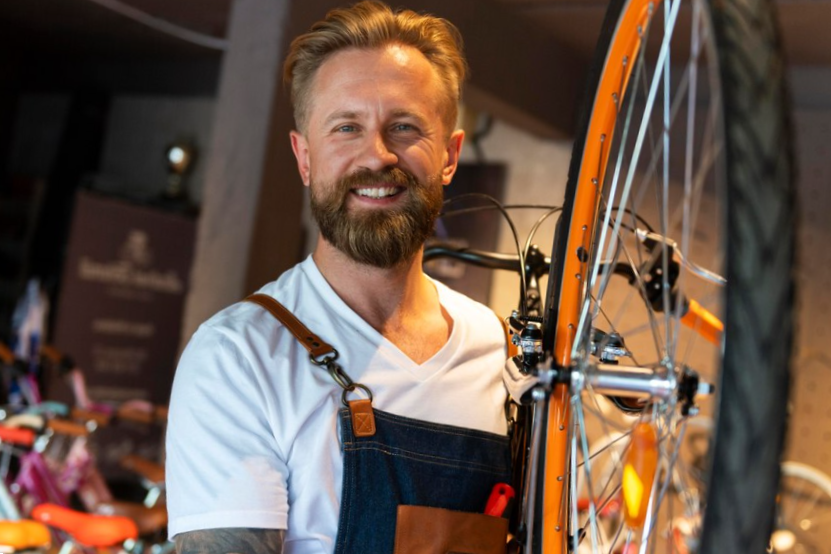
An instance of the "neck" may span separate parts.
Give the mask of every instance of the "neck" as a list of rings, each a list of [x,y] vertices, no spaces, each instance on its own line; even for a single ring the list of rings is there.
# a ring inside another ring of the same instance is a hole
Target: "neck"
[[[438,295],[434,285],[427,279],[422,270],[422,252],[420,251],[412,259],[390,268],[380,268],[356,262],[338,250],[321,238],[313,254],[316,265],[324,277],[344,302],[368,323],[383,334],[389,327],[398,327],[408,318],[440,310]]]

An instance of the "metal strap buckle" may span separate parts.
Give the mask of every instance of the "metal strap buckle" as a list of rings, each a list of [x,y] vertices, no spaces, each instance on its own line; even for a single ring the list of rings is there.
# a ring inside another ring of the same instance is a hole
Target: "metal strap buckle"
[[[356,389],[360,389],[365,392],[367,396],[369,401],[372,402],[373,398],[371,390],[367,387],[359,383],[355,383],[348,389],[344,389],[342,396],[342,403],[346,406],[348,406],[348,394]]]
[[[367,395],[369,400],[372,401],[372,394],[369,388],[359,383],[355,383],[336,361],[338,357],[338,352],[334,350],[329,354],[325,355],[319,359],[310,354],[310,361],[315,365],[325,368],[336,383],[343,389],[342,398],[342,404],[348,405],[347,399],[348,393],[355,391],[357,389],[363,390]]]

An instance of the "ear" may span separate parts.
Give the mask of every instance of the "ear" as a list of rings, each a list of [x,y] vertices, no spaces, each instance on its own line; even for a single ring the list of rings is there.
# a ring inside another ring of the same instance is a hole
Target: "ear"
[[[308,142],[302,134],[297,131],[291,131],[290,136],[292,148],[297,161],[298,170],[305,186],[310,186],[310,162]]]
[[[464,130],[459,129],[453,132],[450,137],[446,146],[445,157],[445,163],[442,172],[442,185],[449,185],[457,169],[460,155],[465,134]]]

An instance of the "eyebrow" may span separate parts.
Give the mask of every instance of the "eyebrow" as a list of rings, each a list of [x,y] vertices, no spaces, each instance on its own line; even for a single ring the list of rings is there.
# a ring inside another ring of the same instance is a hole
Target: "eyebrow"
[[[350,110],[341,110],[332,113],[324,120],[323,125],[327,126],[337,121],[347,119],[357,119],[364,114],[361,112]],[[394,118],[410,118],[416,120],[419,124],[423,124],[427,119],[415,112],[404,109],[396,109],[391,112],[391,116]]]
[[[420,114],[409,110],[402,109],[392,110],[392,116],[395,118],[411,118],[417,121],[418,123],[423,125],[427,119]]]
[[[343,110],[332,113],[323,122],[324,126],[328,125],[336,121],[344,119],[355,119],[359,116],[358,112],[352,111]]]

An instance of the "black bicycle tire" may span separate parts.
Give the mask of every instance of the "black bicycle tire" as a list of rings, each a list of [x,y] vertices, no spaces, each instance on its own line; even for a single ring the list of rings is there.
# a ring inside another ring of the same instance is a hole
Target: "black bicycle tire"
[[[794,265],[796,248],[794,176],[783,56],[772,2],[764,0],[709,0],[723,94],[728,187],[727,192],[727,275],[725,347],[706,511],[700,553],[764,552],[772,529],[780,459],[787,422],[786,405],[789,386],[788,368],[793,344]],[[546,351],[552,351],[558,310],[571,217],[594,98],[615,27],[629,0],[614,0],[610,3],[587,84],[586,104],[582,110],[570,166],[560,227],[552,251],[554,255],[546,302]]]
[[[772,529],[781,455],[787,424],[787,403],[794,325],[796,225],[793,157],[784,62],[773,3],[767,0],[715,0],[711,6],[718,51],[724,98],[726,150],[728,177],[728,262],[725,328],[726,335],[721,402],[719,408],[709,489],[715,493],[708,498],[701,552],[765,552]]]

